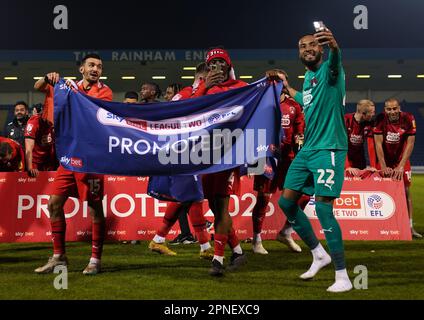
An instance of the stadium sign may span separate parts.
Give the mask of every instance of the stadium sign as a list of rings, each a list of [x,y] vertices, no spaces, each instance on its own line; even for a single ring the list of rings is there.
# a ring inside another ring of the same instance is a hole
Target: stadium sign
[[[387,193],[380,191],[368,192],[370,191],[364,191],[352,192],[344,191],[339,198],[335,200],[333,212],[335,217],[339,220],[386,220],[390,218],[394,215],[396,208],[395,200]],[[312,219],[317,219],[314,200],[310,202],[305,209],[305,213]]]

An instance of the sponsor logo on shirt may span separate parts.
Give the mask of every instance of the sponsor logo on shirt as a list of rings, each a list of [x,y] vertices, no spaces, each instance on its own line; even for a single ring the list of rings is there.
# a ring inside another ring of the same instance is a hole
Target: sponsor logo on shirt
[[[390,143],[396,143],[400,142],[400,133],[398,132],[388,132],[386,138],[387,142]]]
[[[363,143],[363,136],[361,135],[355,135],[353,133],[350,137],[350,142],[353,144],[358,145]]]
[[[283,115],[282,118],[281,125],[284,127],[289,127],[291,122],[290,120],[290,116],[288,115]]]
[[[311,95],[312,89],[309,89],[303,92],[303,102],[304,106],[306,106],[310,104],[313,98],[312,93]]]

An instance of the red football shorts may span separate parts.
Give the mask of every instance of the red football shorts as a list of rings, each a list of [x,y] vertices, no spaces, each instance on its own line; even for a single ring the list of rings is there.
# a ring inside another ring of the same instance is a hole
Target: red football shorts
[[[409,187],[411,186],[412,178],[412,171],[410,161],[407,161],[404,168],[404,173],[403,178],[405,187]]]
[[[83,201],[97,202],[103,200],[104,184],[104,175],[81,173],[75,172],[67,170],[60,165],[56,173],[55,180],[51,187],[48,194],[69,197],[76,197]]]
[[[229,196],[233,194],[239,195],[240,191],[240,172],[238,168],[215,173],[203,175],[202,179],[202,183],[204,195],[205,199],[211,199],[217,196]]]
[[[282,190],[287,172],[290,165],[293,160],[287,157],[285,160],[279,161],[277,167],[277,171],[272,180],[263,175],[256,175],[254,178],[254,184],[253,189],[258,192],[269,193],[276,193],[277,189]]]
[[[33,169],[36,169],[40,171],[55,171],[56,169],[56,163],[37,163],[33,162],[32,165]]]

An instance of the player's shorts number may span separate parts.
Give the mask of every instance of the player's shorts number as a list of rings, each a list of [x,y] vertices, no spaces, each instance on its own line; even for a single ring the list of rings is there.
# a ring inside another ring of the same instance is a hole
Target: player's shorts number
[[[96,194],[100,191],[100,179],[88,179],[89,186],[90,190],[91,193]]]
[[[335,183],[333,179],[335,174],[334,170],[330,169],[318,169],[317,171],[319,174],[317,181],[318,184],[327,184],[331,185]],[[327,172],[329,175],[326,180],[324,180],[324,176],[326,175]]]

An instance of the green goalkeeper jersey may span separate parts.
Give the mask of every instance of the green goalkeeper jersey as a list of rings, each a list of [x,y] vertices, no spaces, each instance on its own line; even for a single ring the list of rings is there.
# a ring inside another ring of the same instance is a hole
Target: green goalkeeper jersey
[[[294,99],[303,106],[305,118],[305,137],[303,151],[324,150],[348,150],[348,145],[347,134],[344,120],[345,104],[345,74],[341,62],[341,54],[339,49],[335,55],[330,49],[329,57],[315,72],[308,70],[305,75],[302,93],[298,92]]]

